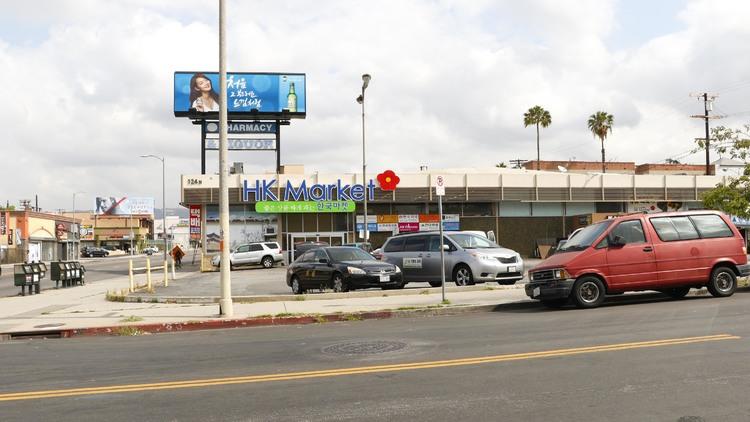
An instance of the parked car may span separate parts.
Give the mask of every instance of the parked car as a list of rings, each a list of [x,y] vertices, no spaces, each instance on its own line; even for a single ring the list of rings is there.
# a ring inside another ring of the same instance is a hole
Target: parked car
[[[146,247],[143,251],[145,254],[150,256],[154,254],[159,252],[159,251],[158,247],[154,246],[148,246],[150,247]]]
[[[307,289],[329,288],[337,292],[344,292],[359,288],[403,288],[404,284],[401,270],[398,266],[376,260],[373,256],[357,247],[342,247],[323,247],[307,251],[289,266],[286,279],[287,283],[295,294],[303,294]]]
[[[81,256],[84,257],[104,257],[109,255],[109,251],[105,249],[97,247],[85,247],[81,252]]]
[[[331,246],[327,242],[319,241],[306,241],[308,242],[303,242],[295,244],[293,249],[294,251],[294,257],[289,260],[294,260],[306,252],[312,249],[316,249],[317,248]]]
[[[351,243],[346,243],[341,246],[353,247],[357,247],[365,251],[366,252],[370,253],[373,251],[372,246],[369,242],[355,242]]]
[[[693,288],[707,287],[712,295],[718,297],[732,296],[737,287],[737,277],[750,275],[744,240],[737,229],[725,215],[714,211],[688,211],[668,213],[628,215],[606,220],[586,227],[569,240],[556,254],[543,261],[530,272],[530,282],[524,287],[528,296],[552,307],[564,306],[571,299],[578,307],[589,308],[599,306],[608,294],[617,294],[629,291],[657,290],[674,298],[682,298]]]
[[[237,266],[244,265],[261,265],[265,268],[272,268],[277,262],[283,262],[283,255],[279,244],[275,242],[257,242],[253,243],[239,245],[230,252],[230,268],[233,269]],[[219,267],[222,255],[218,254],[212,258],[212,265]]]
[[[504,285],[511,285],[523,278],[523,260],[517,252],[503,247],[482,236],[468,232],[445,232],[443,242],[445,253],[445,269],[446,279],[452,280],[459,286],[495,281]],[[402,267],[404,282],[429,282],[432,287],[441,286],[440,249],[439,232],[420,232],[394,236],[388,239],[383,247],[383,256],[382,260]]]

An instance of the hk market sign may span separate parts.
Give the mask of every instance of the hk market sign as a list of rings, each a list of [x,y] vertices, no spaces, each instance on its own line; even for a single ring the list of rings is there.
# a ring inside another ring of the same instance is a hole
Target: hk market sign
[[[364,201],[366,193],[370,201],[374,200],[375,183],[371,179],[367,186],[360,184],[344,184],[340,179],[334,184],[313,184],[308,186],[304,179],[298,186],[294,186],[291,181],[287,181],[284,191],[283,199],[278,198],[275,192],[277,181],[274,179],[270,181],[257,179],[253,185],[249,184],[247,180],[244,181],[242,190],[244,202],[250,202],[252,194],[254,202],[303,201],[311,201],[315,202],[324,201],[353,201],[357,202]]]

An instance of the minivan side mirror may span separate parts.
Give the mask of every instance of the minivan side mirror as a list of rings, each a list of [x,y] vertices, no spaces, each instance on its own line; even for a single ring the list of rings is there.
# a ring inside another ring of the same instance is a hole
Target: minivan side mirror
[[[451,249],[450,245],[446,244],[443,244],[443,250],[446,251],[450,251]]]
[[[608,240],[609,246],[616,247],[620,247],[625,246],[627,242],[625,240],[622,236],[617,235],[613,237],[610,237]]]

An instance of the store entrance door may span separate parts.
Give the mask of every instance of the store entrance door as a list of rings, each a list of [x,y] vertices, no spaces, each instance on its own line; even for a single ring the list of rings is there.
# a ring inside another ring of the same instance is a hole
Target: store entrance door
[[[340,246],[347,242],[347,232],[298,232],[294,233],[287,233],[288,262],[292,262],[296,259],[297,245],[307,242],[324,242],[332,246]]]

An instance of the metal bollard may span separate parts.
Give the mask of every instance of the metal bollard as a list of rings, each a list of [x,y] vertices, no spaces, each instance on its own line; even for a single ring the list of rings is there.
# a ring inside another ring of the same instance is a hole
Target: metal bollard
[[[164,281],[164,286],[167,287],[168,287],[168,261],[166,260],[165,259],[163,267]]]
[[[135,291],[134,277],[133,270],[133,261],[131,258],[129,261],[129,281],[130,285],[129,292],[132,293]]]
[[[175,268],[175,262],[176,261],[172,260],[172,280],[174,280],[176,279]]]
[[[146,258],[146,264],[147,284],[147,289],[150,291],[152,289],[152,285],[151,272],[150,258]]]

